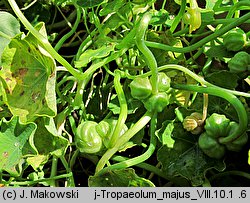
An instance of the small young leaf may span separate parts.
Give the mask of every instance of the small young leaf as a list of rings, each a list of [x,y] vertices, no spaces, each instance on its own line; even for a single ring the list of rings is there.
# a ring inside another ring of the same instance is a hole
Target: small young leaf
[[[214,12],[212,11],[209,11],[201,13],[202,23],[209,22],[213,21],[214,19]]]
[[[83,53],[81,55],[78,61],[75,62],[75,65],[77,68],[86,67],[88,63],[94,60],[94,59],[98,59],[106,57],[110,54],[111,51],[115,51],[114,50],[115,45],[113,44],[109,45],[105,45],[97,49],[93,50],[94,49],[89,49]]]
[[[156,131],[156,135],[160,141],[161,143],[162,141],[162,145],[166,145],[170,148],[173,148],[175,141],[172,137],[172,132],[174,129],[174,125],[173,121],[165,121],[162,125],[162,127],[158,130]]]
[[[112,0],[114,1],[110,1],[106,4],[105,5],[103,9],[101,9],[99,14],[101,15],[99,16],[105,16],[109,14],[117,12],[125,3],[127,1],[123,0]]]

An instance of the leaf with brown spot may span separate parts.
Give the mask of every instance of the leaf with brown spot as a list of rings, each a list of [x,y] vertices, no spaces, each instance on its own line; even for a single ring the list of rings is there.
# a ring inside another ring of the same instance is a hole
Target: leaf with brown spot
[[[30,137],[33,136],[36,130],[36,124],[32,123],[30,123],[26,125],[20,123],[18,118],[16,117],[11,117],[13,118],[9,121],[8,121],[3,120],[2,124],[1,122],[0,135],[0,171],[5,171],[9,173],[10,175],[15,176],[19,176],[21,172],[22,168],[22,164],[24,160],[23,157],[25,155],[23,151],[24,147],[30,144],[29,141]],[[31,146],[28,147],[31,148]]]
[[[24,39],[19,35],[12,39],[9,44],[5,49],[2,55],[2,69],[0,73],[0,77],[4,87],[5,91],[3,91],[3,98],[5,103],[8,107],[13,115],[19,116],[22,122],[34,121],[38,117],[42,116],[53,117],[56,115],[56,106],[55,83],[56,78],[55,67],[55,62],[38,44],[36,39],[29,33]],[[37,27],[38,30],[43,29],[43,24],[39,24]]]

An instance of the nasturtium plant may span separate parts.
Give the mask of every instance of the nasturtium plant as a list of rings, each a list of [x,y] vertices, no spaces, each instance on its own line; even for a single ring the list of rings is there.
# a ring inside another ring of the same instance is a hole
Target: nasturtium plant
[[[0,174],[0,185],[9,186],[58,186],[121,187],[206,186],[218,187],[223,186],[249,186],[249,122],[250,118],[249,93],[250,80],[249,75],[250,54],[249,23],[249,1],[179,0],[52,0],[41,1],[7,0],[0,3]]]

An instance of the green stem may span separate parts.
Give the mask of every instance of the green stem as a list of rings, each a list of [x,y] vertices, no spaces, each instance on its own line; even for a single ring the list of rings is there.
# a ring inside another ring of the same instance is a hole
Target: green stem
[[[53,23],[47,26],[47,29],[50,30],[55,29],[53,30],[63,28],[67,26],[69,23],[73,22],[74,18],[75,20],[76,14],[76,10],[75,10],[71,12],[67,19],[68,20],[63,20],[59,22]]]
[[[160,67],[158,67],[158,70],[159,72],[164,70],[171,69],[178,70],[183,72],[191,77],[201,84],[204,85],[208,85],[206,86],[213,85],[208,82],[204,80],[204,78],[196,74],[190,70],[180,65],[172,64],[167,64],[169,65],[164,65]],[[146,72],[148,73],[143,74],[143,76],[147,76],[151,75],[151,72]],[[141,75],[137,76],[135,77],[140,77]]]
[[[126,99],[122,86],[120,82],[120,77],[121,79],[120,72],[116,71],[115,70],[114,85],[115,89],[117,94],[120,106],[120,111],[118,120],[116,125],[112,137],[111,135],[110,143],[109,147],[111,148],[114,147],[114,146],[119,138],[121,132],[127,118],[128,110]]]
[[[13,185],[17,185],[22,186],[20,185],[26,186],[24,185],[30,186],[38,183],[47,182],[54,180],[56,180],[66,178],[72,177],[72,173],[68,173],[66,174],[55,176],[52,178],[48,178],[40,179],[32,181],[27,181],[15,182],[13,181],[8,184]]]
[[[120,43],[116,45],[117,50],[118,49],[122,49],[127,48],[127,49],[131,48],[135,41],[135,39],[134,41],[137,31],[138,27],[137,23],[134,28],[124,37]]]
[[[196,43],[191,45],[187,47],[180,48],[167,45],[159,43],[147,41],[145,41],[145,45],[149,47],[161,49],[167,51],[177,52],[181,53],[185,53],[190,52],[196,50],[201,47],[205,44],[211,41],[227,32],[232,29],[243,23],[250,18],[250,12],[237,19],[233,22],[217,30],[217,31],[210,35],[205,38],[202,39]]]
[[[75,136],[76,134],[77,128],[75,120],[73,116],[71,115],[69,115],[68,118],[72,132],[74,133]]]
[[[54,48],[57,51],[61,48],[64,42],[75,33],[78,26],[80,22],[81,18],[81,10],[79,6],[76,6],[77,13],[77,17],[75,22],[70,32],[69,32],[62,37],[57,43]]]
[[[239,18],[240,16],[240,12],[241,11],[237,10],[233,13],[235,13],[235,18]],[[234,6],[238,3],[238,0],[233,0]],[[229,10],[229,12],[228,15],[230,12]]]
[[[206,86],[213,87],[218,87],[206,81],[200,76],[196,74],[190,70],[182,66],[174,64],[167,64],[169,65],[164,65],[158,68],[158,70],[159,72],[164,70],[171,69],[178,70],[183,72],[188,75],[201,84]],[[223,88],[223,90],[229,93],[239,96],[250,97],[250,94],[248,93],[242,92],[226,89]],[[137,76],[133,76],[126,74],[126,77],[130,79],[133,79],[137,77],[146,77],[151,75],[151,71],[148,72]]]
[[[173,33],[181,20],[184,14],[186,7],[186,0],[182,0],[181,2],[181,6],[180,10],[178,14],[175,18],[170,28],[170,31]]]
[[[75,187],[75,184],[73,175],[70,167],[69,167],[67,162],[64,156],[61,156],[60,159],[65,168],[67,172],[67,173],[71,173],[71,176],[68,178],[67,187]]]
[[[242,171],[229,171],[225,172],[219,173],[213,176],[209,179],[209,181],[213,181],[214,179],[230,175],[236,176],[240,176],[245,178],[250,179],[250,174]]]
[[[23,24],[35,37],[39,42],[41,46],[43,46],[46,51],[55,59],[68,70],[71,74],[77,78],[81,78],[79,77],[83,74],[82,73],[72,67],[62,56],[57,53],[53,47],[52,47],[47,38],[37,31],[30,23],[23,14],[16,3],[15,0],[8,0],[9,3],[15,13],[20,20]]]
[[[156,138],[155,134],[157,119],[157,113],[155,113],[152,118],[151,120],[150,129],[150,144],[146,152],[139,156],[125,160],[121,162],[107,167],[101,170],[99,173],[104,173],[109,170],[121,169],[130,167],[136,165],[145,161],[152,156],[156,148],[157,139]]]
[[[233,105],[238,115],[239,122],[239,126],[237,130],[237,131],[226,137],[220,137],[219,142],[224,144],[227,143],[231,142],[236,139],[244,133],[245,133],[247,128],[248,122],[248,117],[244,106],[238,98],[232,94],[227,92],[224,88],[216,87],[205,87],[192,85],[174,84],[173,83],[172,87],[178,89],[186,90],[191,91],[202,93],[205,93],[223,98]]]
[[[165,175],[167,174],[161,171],[161,170],[154,166],[146,163],[139,163],[134,166],[144,169],[153,173],[167,180],[170,178]],[[123,162],[129,160],[130,158],[119,156],[115,156],[111,159],[114,161],[119,162]]]
[[[79,47],[77,52],[76,55],[75,59],[76,61],[79,60],[80,57],[84,50],[85,50],[92,44],[92,40],[90,35],[88,35],[88,37],[83,41]]]
[[[85,87],[90,79],[90,77],[87,79],[78,81],[77,89],[76,94],[74,100],[74,105],[73,103],[74,108],[79,109],[77,108],[82,108],[84,107],[83,111],[85,109],[83,101],[83,96]],[[93,74],[92,72],[91,76]]]
[[[76,95],[74,101],[74,105],[77,106],[81,106],[83,103],[83,96],[84,90],[86,86],[91,78],[93,74],[97,69],[102,67],[112,61],[116,59],[122,55],[126,52],[126,49],[122,49],[117,52],[113,53],[108,57],[99,62],[93,64],[82,74],[80,78]]]
[[[250,8],[250,2],[248,1],[242,1],[238,2],[238,0],[233,0],[234,2],[234,4],[230,9],[226,17],[227,18],[232,18],[235,13],[235,18],[239,18],[239,13],[238,9],[243,6],[246,6],[249,10]]]
[[[70,160],[70,162],[69,166],[71,169],[72,170],[76,161],[77,158],[80,152],[78,148],[77,150],[75,150]]]
[[[96,167],[96,173],[97,173],[103,169],[105,165],[109,160],[120,148],[120,147],[126,143],[137,133],[151,120],[152,114],[151,112],[146,112],[129,130],[124,133],[116,143],[114,147],[107,150],[103,156],[101,158],[98,163]]]
[[[152,73],[152,94],[157,94],[158,90],[158,75],[157,64],[156,60],[154,56],[147,46],[145,44],[145,39],[144,41],[146,31],[149,23],[151,19],[151,14],[149,13],[145,13],[142,18],[139,26],[137,31],[136,38],[136,44],[138,48],[142,53],[143,54],[148,65]]]
[[[55,179],[53,179],[57,174],[57,170],[58,158],[55,156],[53,156],[52,160],[52,164],[50,178],[52,179],[50,183],[51,183],[50,186],[55,187],[56,187],[56,184]]]
[[[195,60],[202,54],[203,54],[204,50],[204,49],[202,46],[199,50],[198,48],[198,51],[191,57],[187,60],[186,59],[186,64],[191,64],[191,62]]]

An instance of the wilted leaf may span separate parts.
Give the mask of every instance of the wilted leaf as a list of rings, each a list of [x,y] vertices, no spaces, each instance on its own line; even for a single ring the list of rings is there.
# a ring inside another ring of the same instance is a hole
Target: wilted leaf
[[[88,183],[90,187],[154,187],[154,184],[150,181],[146,179],[140,177],[135,173],[134,169],[128,168],[129,169],[125,169],[108,171],[102,174],[97,174],[94,176],[90,176]]]
[[[7,171],[10,175],[14,176],[18,176],[20,173],[22,169],[22,165],[24,161],[24,155],[23,150],[25,145],[29,144],[29,141],[30,137],[34,135],[36,129],[36,125],[34,123],[30,123],[25,125],[20,123],[18,117],[13,117],[10,121],[6,121],[4,120],[1,125],[0,136],[0,171]]]

